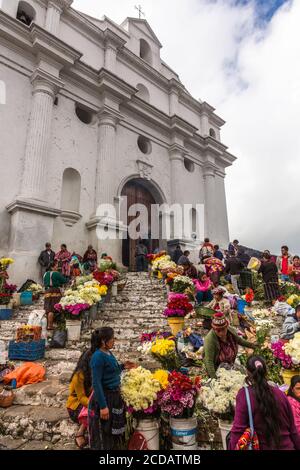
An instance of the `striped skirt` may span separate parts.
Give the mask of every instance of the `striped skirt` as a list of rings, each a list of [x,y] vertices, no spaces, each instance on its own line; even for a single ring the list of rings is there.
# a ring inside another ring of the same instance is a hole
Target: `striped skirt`
[[[264,283],[264,288],[265,300],[268,302],[270,302],[279,298],[281,294],[280,291],[278,280],[279,279],[275,278],[270,280],[269,281]]]
[[[120,450],[124,449],[125,440],[126,420],[125,404],[121,396],[120,390],[110,390],[104,389],[104,393],[109,411],[109,418],[106,422],[100,419],[100,408],[94,393],[89,400],[88,413],[88,422],[89,444],[91,450]]]

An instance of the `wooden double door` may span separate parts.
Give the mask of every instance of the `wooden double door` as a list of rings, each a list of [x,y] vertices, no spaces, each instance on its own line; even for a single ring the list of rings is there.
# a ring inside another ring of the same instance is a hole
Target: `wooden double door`
[[[155,199],[147,188],[137,181],[134,180],[127,183],[123,188],[122,195],[127,197],[127,206],[126,211],[127,221],[124,222],[128,225],[141,215],[138,211],[135,215],[128,215],[128,212],[131,206],[135,204],[140,204],[144,206],[148,220],[148,233],[142,230],[143,227],[137,226],[137,231],[140,232],[140,236],[148,249],[148,253],[153,253],[153,251],[159,247],[159,238],[156,233],[156,238],[152,238],[151,227],[153,227],[152,222],[154,222],[155,227],[159,222],[158,220],[152,221],[152,214],[151,207],[156,204]],[[130,237],[129,232],[127,232],[127,238],[123,240],[122,253],[123,265],[127,267],[132,271],[136,271],[136,259],[135,255],[138,239],[134,239]]]

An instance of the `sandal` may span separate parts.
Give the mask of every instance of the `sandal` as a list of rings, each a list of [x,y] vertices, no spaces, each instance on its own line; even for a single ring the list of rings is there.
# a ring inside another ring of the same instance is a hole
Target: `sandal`
[[[82,434],[75,436],[75,444],[76,444],[78,448],[82,450],[86,445],[87,444],[85,436]],[[78,443],[78,439],[83,439],[83,441],[81,445]]]

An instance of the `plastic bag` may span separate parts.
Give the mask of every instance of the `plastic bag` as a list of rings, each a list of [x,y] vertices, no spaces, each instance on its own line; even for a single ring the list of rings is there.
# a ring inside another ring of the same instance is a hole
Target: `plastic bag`
[[[67,331],[65,330],[55,330],[53,334],[52,339],[49,340],[49,344],[50,348],[61,349],[65,348],[67,340]]]
[[[17,368],[12,372],[7,375],[2,379],[5,384],[9,384],[14,378],[17,382],[17,389],[25,385],[37,383],[44,381],[46,372],[45,368],[41,365],[36,363],[29,362],[22,364],[22,366]]]
[[[277,301],[274,306],[273,309],[273,310],[276,314],[281,316],[286,317],[288,313],[292,313],[295,311],[290,305],[285,302],[281,302]]]
[[[29,316],[28,325],[35,326],[40,326],[42,329],[41,339],[47,339],[47,320],[45,312],[45,310],[33,310],[30,314]]]

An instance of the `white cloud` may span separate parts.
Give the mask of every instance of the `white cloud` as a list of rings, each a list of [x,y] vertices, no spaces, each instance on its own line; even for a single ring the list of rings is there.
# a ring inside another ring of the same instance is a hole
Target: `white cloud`
[[[238,160],[228,172],[227,183],[227,194],[231,235],[243,243],[253,247],[277,251],[283,242],[289,244],[292,251],[300,251],[298,212],[298,200],[300,196],[298,177],[300,170],[300,60],[300,1],[294,1],[280,9],[264,31],[255,28],[255,14],[253,5],[234,7],[230,0],[166,0],[159,2],[143,0],[143,9],[149,22],[163,45],[162,58],[178,72],[183,82],[195,97],[204,99],[217,108],[217,113],[226,119],[227,123],[223,131],[223,139],[230,151],[238,156]],[[105,15],[119,23],[127,16],[136,16],[133,2],[126,0],[104,0],[100,3],[96,0],[75,0],[74,7],[97,17]]]

